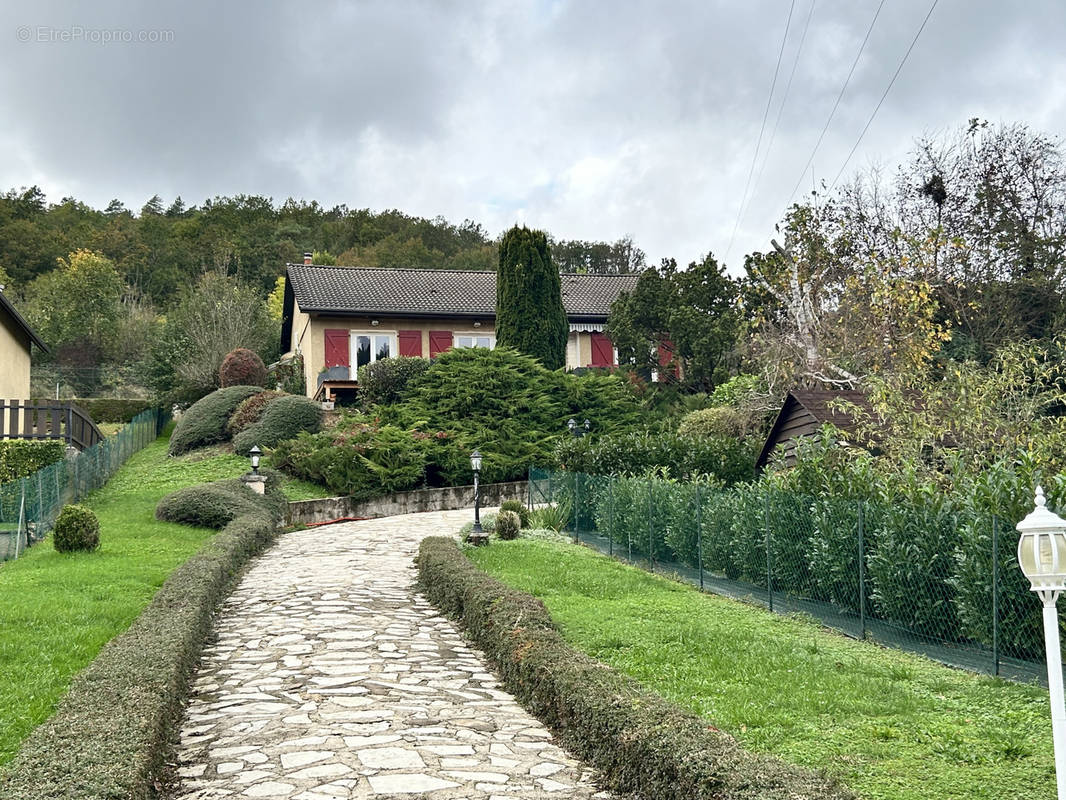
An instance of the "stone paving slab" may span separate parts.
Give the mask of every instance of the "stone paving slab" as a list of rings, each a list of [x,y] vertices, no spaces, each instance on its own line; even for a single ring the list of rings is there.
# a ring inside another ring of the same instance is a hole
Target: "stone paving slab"
[[[185,800],[215,800],[219,798],[277,798],[283,800],[329,800],[375,798],[484,799],[611,798],[596,788],[594,774],[555,745],[549,732],[502,690],[480,652],[469,646],[455,627],[414,590],[415,573],[412,560],[423,536],[453,534],[470,516],[470,511],[446,511],[324,526],[282,535],[275,546],[255,561],[225,605],[216,624],[216,640],[205,649],[180,735],[177,772],[183,780],[174,795]]]

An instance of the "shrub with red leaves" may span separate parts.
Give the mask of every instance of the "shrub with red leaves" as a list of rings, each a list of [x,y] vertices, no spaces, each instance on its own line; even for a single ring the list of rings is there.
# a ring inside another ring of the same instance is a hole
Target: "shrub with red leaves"
[[[221,388],[240,385],[265,386],[268,377],[266,367],[260,357],[252,351],[245,348],[237,348],[226,355],[222,362],[219,373]]]

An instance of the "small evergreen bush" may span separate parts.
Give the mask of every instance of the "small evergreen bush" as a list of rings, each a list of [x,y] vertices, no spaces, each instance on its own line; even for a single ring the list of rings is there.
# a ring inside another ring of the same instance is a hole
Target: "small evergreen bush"
[[[239,479],[233,479],[183,488],[164,496],[156,506],[155,517],[160,520],[213,529],[220,529],[236,518],[245,514],[259,513],[261,506],[254,491],[243,485]]]
[[[517,500],[507,500],[500,505],[500,511],[510,511],[516,513],[519,518],[521,528],[526,528],[529,526],[530,516],[529,510],[525,504]]]
[[[686,414],[678,425],[677,433],[682,436],[707,437],[723,436],[740,437],[746,430],[746,419],[744,414],[737,409],[727,406],[719,406],[693,411]]]
[[[237,348],[225,356],[219,370],[220,387],[224,388],[232,386],[243,385],[265,386],[267,379],[267,369],[261,358],[254,352],[245,348]]]
[[[295,438],[300,432],[315,433],[321,428],[324,415],[321,406],[309,398],[293,395],[286,395],[272,399],[266,403],[258,420],[235,436],[233,442],[235,452],[243,455],[248,453],[253,446],[266,447],[273,447],[282,441]]]
[[[409,384],[429,370],[430,362],[420,357],[392,357],[373,362],[362,367],[358,371],[359,395],[362,406],[391,404],[401,400]]]
[[[170,455],[177,455],[201,447],[229,440],[228,422],[241,401],[261,391],[261,387],[246,385],[239,385],[216,390],[202,398],[185,411],[177,423],[170,440],[169,451]]]
[[[53,541],[55,549],[60,552],[91,551],[96,549],[100,544],[99,527],[99,521],[93,511],[81,505],[67,505],[62,509],[55,522],[53,530]]]
[[[498,537],[503,540],[512,540],[518,538],[521,525],[519,516],[516,512],[508,510],[501,510],[496,517],[495,526],[495,531]]]
[[[282,397],[284,393],[271,390],[266,390],[247,398],[240,403],[229,420],[227,427],[231,435],[236,435],[260,419],[266,404],[277,397]]]

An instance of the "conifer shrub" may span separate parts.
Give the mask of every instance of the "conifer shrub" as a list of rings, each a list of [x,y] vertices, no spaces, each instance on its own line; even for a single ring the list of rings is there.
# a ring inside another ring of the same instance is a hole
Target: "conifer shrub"
[[[321,406],[309,398],[295,395],[286,395],[269,400],[265,405],[258,420],[236,435],[233,440],[234,451],[239,454],[247,454],[253,446],[266,447],[273,447],[282,441],[295,438],[301,432],[314,433],[320,430],[324,416]]]
[[[169,454],[176,455],[201,447],[220,442],[227,441],[230,437],[228,422],[239,404],[247,398],[261,391],[261,387],[246,385],[238,385],[217,390],[202,398],[187,409],[177,422],[169,443]]]
[[[265,390],[242,401],[237,407],[230,419],[227,426],[231,435],[236,435],[254,423],[259,420],[267,403],[276,398],[284,395],[284,393],[272,390]]]
[[[254,352],[245,348],[236,348],[225,356],[219,370],[220,387],[224,388],[232,386],[243,385],[265,386],[268,376],[267,369],[261,358]]]
[[[61,511],[56,520],[53,530],[53,541],[55,549],[60,552],[92,551],[98,548],[100,541],[100,528],[98,519],[93,511],[81,505],[67,505]]]
[[[513,511],[506,510],[502,510],[497,514],[495,530],[499,538],[503,540],[512,540],[518,538],[521,527],[521,523],[518,514]]]

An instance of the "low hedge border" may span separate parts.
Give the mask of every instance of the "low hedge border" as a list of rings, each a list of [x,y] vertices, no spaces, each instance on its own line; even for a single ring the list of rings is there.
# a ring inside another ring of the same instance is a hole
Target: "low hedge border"
[[[483,650],[496,667],[505,686],[527,709],[556,732],[565,746],[600,771],[610,790],[663,800],[854,800],[854,795],[834,779],[771,757],[746,752],[732,737],[642,687],[639,683],[571,647],[561,636],[541,601],[528,594],[508,587],[477,568],[451,538],[433,537],[422,540],[417,561],[420,587],[441,612],[460,621],[475,644]]]
[[[130,628],[107,644],[90,665],[78,674],[53,715],[30,735],[0,781],[0,800],[55,799],[73,800],[145,800],[159,796],[165,756],[188,695],[189,681],[211,627],[214,610],[230,591],[245,563],[275,540],[277,520],[264,503],[262,509],[236,518],[172,573]]]

